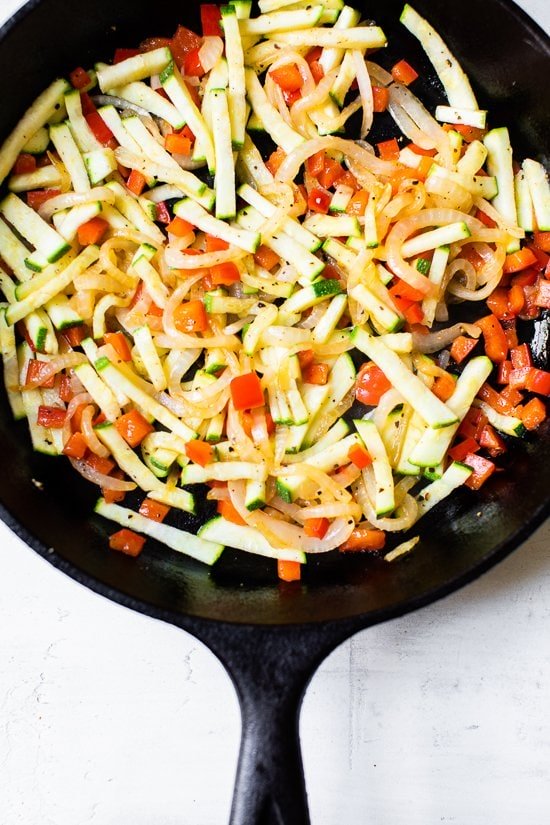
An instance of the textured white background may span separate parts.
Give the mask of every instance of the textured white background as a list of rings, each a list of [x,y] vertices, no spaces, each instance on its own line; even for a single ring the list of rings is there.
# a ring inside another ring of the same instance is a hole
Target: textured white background
[[[432,825],[446,821],[462,825],[548,825],[550,815],[550,525],[542,529],[513,556],[465,590],[415,614],[359,634],[332,654],[312,681],[303,705],[301,732],[313,825]],[[33,553],[0,523],[0,825],[223,825],[227,822],[239,743],[239,713],[234,689],[215,658],[189,635],[115,605],[72,582]],[[524,0],[521,4],[549,31],[549,0]],[[20,4],[17,0],[0,0],[0,23]]]

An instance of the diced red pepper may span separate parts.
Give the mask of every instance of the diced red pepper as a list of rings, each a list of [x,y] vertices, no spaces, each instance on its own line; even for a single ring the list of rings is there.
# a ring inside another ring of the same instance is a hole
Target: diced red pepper
[[[324,214],[328,213],[331,200],[331,196],[322,189],[315,187],[311,189],[308,195],[308,208],[312,211]]]
[[[137,409],[133,409],[118,418],[115,422],[115,426],[118,432],[131,447],[137,447],[149,433],[153,432],[154,428]]]
[[[201,4],[200,9],[202,32],[203,37],[210,36],[224,37],[223,31],[220,25],[221,15],[221,11],[219,6],[215,4]]]
[[[516,347],[515,347],[510,350],[510,356],[514,369],[518,369],[522,367],[529,367],[533,365],[531,350],[529,344],[525,343]]]
[[[202,44],[202,39],[195,33],[189,29],[180,25],[177,29],[169,45],[175,61],[180,69],[184,68],[187,55],[194,51],[198,52]]]
[[[74,348],[79,346],[85,338],[89,336],[89,332],[88,327],[84,324],[80,324],[64,330],[62,334],[69,345]]]
[[[368,406],[375,406],[379,403],[381,396],[393,387],[380,368],[372,362],[368,362],[362,366],[357,377],[355,394],[357,401]]]
[[[484,427],[481,433],[479,442],[480,446],[488,451],[493,459],[506,452],[506,445],[504,441],[491,424],[487,423]]]
[[[389,101],[389,90],[385,87],[373,85],[372,87],[373,99],[373,109],[375,113],[380,113],[386,111]]]
[[[48,362],[42,361],[37,359],[29,360],[26,376],[25,383],[27,385],[31,384],[45,388],[53,388],[55,384],[55,376],[52,375],[44,379],[44,374],[48,375],[49,367]]]
[[[286,158],[286,154],[279,146],[270,156],[266,162],[266,165],[269,171],[274,175],[275,175],[278,169]]]
[[[480,446],[476,440],[472,437],[468,437],[452,447],[448,452],[453,461],[463,462],[468,454],[479,452]]]
[[[159,523],[163,522],[170,511],[170,507],[162,503],[149,498],[145,498],[139,508],[139,513],[145,517]]]
[[[504,274],[515,273],[532,266],[537,263],[537,259],[533,252],[526,247],[524,247],[518,251],[507,255],[504,263],[503,270]]]
[[[73,399],[74,395],[71,384],[71,379],[69,375],[60,375],[58,382],[58,392],[60,401],[64,403],[68,403]]]
[[[329,370],[328,364],[320,363],[313,363],[302,369],[302,379],[304,383],[320,385],[326,385],[328,380]]]
[[[317,518],[307,519],[304,524],[304,531],[308,537],[323,539],[329,527],[329,520],[323,517]]]
[[[232,503],[228,500],[218,500],[217,505],[217,512],[228,521],[241,526],[246,525],[246,521],[241,516]]]
[[[369,193],[365,190],[361,189],[354,194],[346,208],[346,213],[353,216],[364,216],[369,200]]]
[[[112,148],[116,148],[118,144],[115,139],[113,134],[101,116],[96,110],[85,115],[85,118],[96,139],[104,146]]]
[[[260,379],[256,373],[252,372],[233,378],[230,385],[230,390],[233,403],[236,410],[244,410],[264,406],[265,401]]]
[[[43,190],[34,190],[26,192],[27,203],[32,209],[37,210],[48,200],[60,194],[62,190],[56,189],[47,189]]]
[[[504,287],[497,287],[489,297],[488,297],[486,302],[489,309],[494,316],[500,320],[508,319],[510,317],[510,313],[508,301],[508,290]]]
[[[471,490],[478,490],[496,470],[494,462],[479,455],[470,452],[464,459],[465,464],[472,468],[473,472],[468,478],[465,483]]]
[[[285,92],[297,92],[302,88],[303,80],[301,73],[295,63],[289,63],[270,71],[269,75],[278,86]]]
[[[419,75],[406,60],[401,60],[392,67],[391,71],[392,77],[397,81],[402,83],[407,86],[417,79]]]
[[[167,227],[167,231],[171,234],[177,237],[184,237],[195,229],[194,225],[188,221],[177,216],[175,216]]]
[[[171,222],[172,218],[171,214],[165,201],[161,201],[156,204],[156,221],[165,225],[167,225]]]
[[[487,421],[486,416],[477,407],[472,407],[466,414],[458,429],[457,433],[465,438],[472,438],[476,441],[478,441],[481,432]],[[498,393],[493,390],[495,396],[498,397]]]
[[[113,346],[119,358],[123,361],[128,362],[132,360],[132,357],[128,341],[124,333],[123,332],[107,333],[104,336],[104,342]]]
[[[127,189],[137,196],[141,195],[146,185],[146,179],[144,175],[137,170],[133,169],[126,183]]]
[[[525,296],[523,287],[518,284],[513,284],[508,291],[508,308],[510,315],[515,316],[521,313],[525,303]]]
[[[208,326],[208,321],[203,301],[197,300],[192,300],[181,304],[175,309],[173,315],[174,325],[179,331],[184,333],[203,332],[207,330]]]
[[[98,456],[93,453],[89,453],[85,458],[86,464],[93,470],[104,475],[109,475],[115,468],[115,463],[110,459]]]
[[[364,469],[372,464],[372,458],[366,449],[361,444],[356,444],[349,449],[348,456],[351,462],[360,469]]]
[[[534,299],[534,303],[539,307],[544,308],[550,308],[550,281],[540,279],[537,285]]]
[[[240,281],[240,272],[237,266],[234,262],[230,261],[215,265],[210,268],[210,272],[213,285],[230,285]]]
[[[414,302],[422,301],[425,296],[423,293],[411,286],[406,282],[396,277],[392,286],[389,291],[392,296],[392,298],[396,296]]]
[[[220,251],[224,251],[229,248],[229,244],[224,240],[213,235],[207,234],[205,236],[206,252],[210,253]]]
[[[289,582],[299,581],[301,577],[301,564],[298,562],[278,559],[277,566],[278,578],[282,581],[291,583]]]
[[[536,247],[548,254],[550,254],[550,231],[543,232],[534,232],[534,243]]]
[[[496,222],[479,209],[477,209],[475,213],[475,217],[479,220],[486,226],[489,228],[494,228],[497,226]]]
[[[189,138],[181,134],[175,132],[168,134],[165,138],[165,148],[169,153],[187,156],[190,155],[192,148],[192,144]]]
[[[83,459],[87,451],[87,444],[81,432],[74,432],[69,438],[63,449],[63,454],[69,457],[79,460]]]
[[[109,541],[109,545],[111,549],[119,551],[129,556],[136,557],[142,552],[146,539],[134,532],[126,528],[124,528],[111,535]]]
[[[66,409],[64,408],[45,405],[38,406],[37,425],[53,429],[60,429],[64,426],[66,418]]]
[[[36,159],[33,155],[26,153],[21,153],[16,160],[13,170],[14,174],[18,175],[23,174],[27,174],[35,171],[37,165],[36,163]]]
[[[129,48],[117,48],[114,54],[113,60],[113,64],[117,64],[125,60],[136,56],[141,53],[141,49]]]
[[[518,285],[522,287],[534,285],[537,281],[538,275],[537,271],[533,268],[529,268],[513,276],[511,281],[513,285]]]
[[[201,63],[199,55],[200,51],[200,47],[188,53],[185,58],[184,65],[184,74],[189,77],[202,77],[205,73]]]
[[[262,267],[270,272],[274,267],[280,263],[280,257],[272,250],[268,246],[261,244],[254,255],[254,260],[257,265]]]
[[[188,458],[195,463],[203,467],[212,462],[214,457],[214,449],[211,444],[201,440],[192,440],[186,444],[185,451]]]
[[[300,367],[301,370],[307,369],[315,360],[315,352],[311,349],[306,350],[302,350],[297,353]]]
[[[69,74],[69,78],[71,83],[74,88],[79,90],[85,87],[90,85],[91,81],[90,76],[86,70],[81,67],[78,67]]]
[[[77,231],[78,239],[79,242],[83,247],[91,244],[97,244],[102,238],[109,227],[108,222],[99,217],[95,217],[80,226]]]
[[[455,379],[450,374],[446,373],[443,375],[438,375],[435,380],[432,387],[432,393],[445,403],[453,394],[456,387]]]
[[[344,171],[340,163],[326,155],[325,156],[323,168],[318,177],[319,183],[326,189],[330,189],[343,175]]]
[[[536,429],[547,417],[546,409],[544,403],[538,398],[533,398],[524,406],[521,412],[521,420],[526,429],[530,431]]]
[[[352,532],[348,539],[339,547],[340,552],[380,551],[385,546],[386,535],[383,531],[366,527],[356,527]]]
[[[494,314],[492,314],[476,321],[476,324],[482,331],[484,337],[485,349],[487,355],[493,362],[498,363],[507,359],[508,347],[508,343],[503,329],[499,321]]]
[[[477,339],[472,338],[468,338],[464,336],[458,336],[454,341],[451,347],[450,354],[455,363],[460,364],[470,354],[477,344]]]
[[[497,383],[505,385],[508,384],[510,375],[512,370],[512,361],[506,360],[499,364],[498,368],[497,379]]]
[[[525,386],[528,391],[541,395],[550,396],[550,372],[538,369],[533,367],[528,374]]]
[[[537,260],[537,263],[533,265],[534,269],[539,272],[544,272],[550,260],[550,256],[546,251],[542,249],[535,243],[528,245],[529,250],[534,254]]]
[[[313,177],[317,177],[323,171],[325,163],[325,151],[320,151],[315,153],[308,158],[305,163],[308,174]]]
[[[532,367],[526,366],[524,367],[515,368],[510,371],[508,385],[512,389],[518,390],[525,389],[528,376]]]
[[[376,144],[380,158],[387,161],[394,161],[398,160],[400,151],[399,149],[399,145],[396,138],[394,138],[389,140],[383,141]]]

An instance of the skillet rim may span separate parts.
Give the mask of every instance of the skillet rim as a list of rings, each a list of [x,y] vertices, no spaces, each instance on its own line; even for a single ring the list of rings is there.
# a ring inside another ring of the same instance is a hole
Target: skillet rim
[[[81,585],[123,606],[149,616],[192,631],[200,637],[200,628],[236,628],[257,627],[266,630],[307,630],[330,627],[342,629],[349,633],[407,614],[437,601],[467,585],[495,566],[520,547],[550,516],[550,496],[535,512],[528,521],[523,524],[504,541],[499,543],[471,567],[442,584],[431,588],[416,596],[405,598],[394,605],[353,614],[344,617],[316,619],[306,622],[244,622],[219,619],[171,610],[131,596],[85,572],[59,555],[35,536],[33,532],[11,513],[4,504],[0,501],[0,518],[13,533],[46,561]],[[513,0],[492,0],[495,4],[513,15],[537,40],[550,55],[550,34],[522,8]],[[0,28],[0,48],[9,33],[36,8],[48,0],[27,0]]]

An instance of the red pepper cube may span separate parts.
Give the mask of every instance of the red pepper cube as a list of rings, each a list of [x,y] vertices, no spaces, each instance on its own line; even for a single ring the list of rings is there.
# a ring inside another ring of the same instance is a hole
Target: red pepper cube
[[[134,557],[138,556],[141,552],[146,541],[145,537],[139,535],[130,530],[124,528],[110,536],[109,545],[111,549],[119,551],[127,555]]]
[[[256,373],[249,373],[235,377],[231,382],[230,389],[233,403],[236,410],[244,410],[264,406],[265,401],[260,379]]]
[[[308,195],[308,208],[312,211],[327,215],[331,200],[331,196],[321,188],[313,188]]]
[[[468,466],[472,468],[473,472],[468,478],[465,483],[470,489],[478,490],[495,471],[496,467],[493,462],[477,454],[470,453],[464,458],[464,463]]]
[[[550,395],[550,372],[534,368],[532,368],[527,377],[525,384],[526,389],[531,392],[543,395]]]

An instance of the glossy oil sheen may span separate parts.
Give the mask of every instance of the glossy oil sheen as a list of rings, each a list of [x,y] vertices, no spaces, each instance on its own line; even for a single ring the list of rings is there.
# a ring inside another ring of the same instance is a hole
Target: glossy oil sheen
[[[512,470],[497,475],[477,496],[464,489],[421,522],[422,542],[408,558],[392,566],[367,556],[314,558],[301,585],[278,588],[272,563],[229,551],[212,572],[191,560],[148,542],[148,548],[137,561],[107,551],[106,537],[114,528],[91,513],[95,497],[91,486],[77,477],[64,459],[43,458],[32,453],[25,424],[13,424],[3,393],[0,399],[0,449],[3,460],[0,489],[5,520],[43,555],[89,586],[141,610],[184,624],[188,617],[272,625],[355,619],[365,625],[423,604],[474,577],[512,549],[547,515],[550,484],[550,438],[546,428],[517,449]],[[44,0],[19,12],[15,25],[7,24],[0,47],[1,106],[0,137],[4,137],[31,101],[53,77],[99,59],[110,59],[116,46],[133,47],[145,36],[172,34],[178,22],[198,29],[197,6],[158,0],[151,15],[151,4],[132,0],[96,0],[92,7],[70,0]],[[462,61],[472,80],[482,107],[490,108],[492,125],[509,125],[517,152],[547,160],[550,129],[550,84],[540,81],[548,76],[549,54],[548,39],[513,5],[495,0],[461,0],[459,11],[453,3],[419,0],[414,6],[433,23]],[[415,40],[397,22],[402,3],[386,0],[379,7],[369,3],[367,11],[386,29],[391,46],[378,58],[385,67],[406,55],[426,76],[430,74],[427,60]],[[547,321],[537,324],[539,366],[547,366]],[[424,101],[434,103],[440,96],[436,81],[425,81],[420,86]],[[390,121],[383,121],[374,138],[389,136]]]

